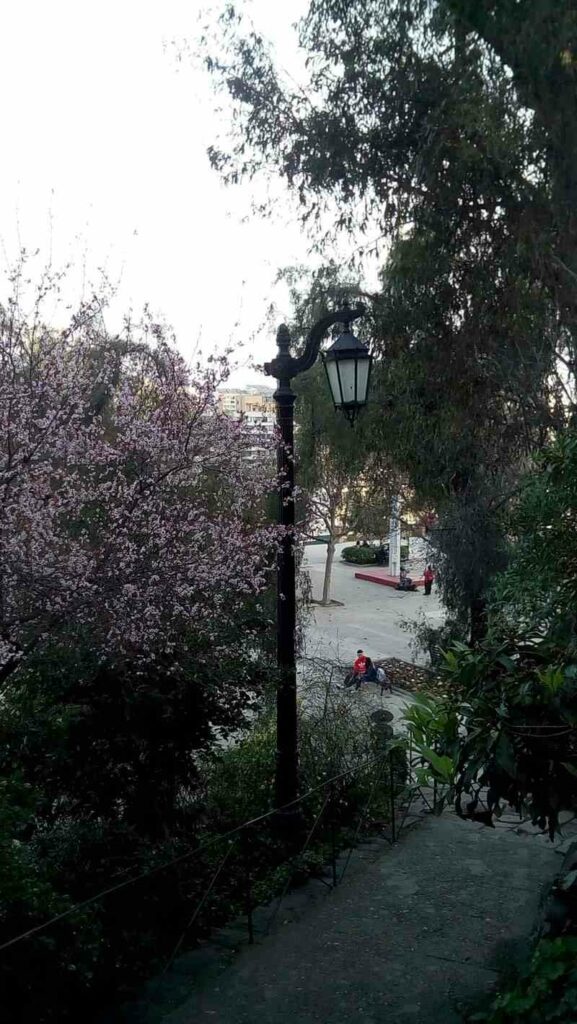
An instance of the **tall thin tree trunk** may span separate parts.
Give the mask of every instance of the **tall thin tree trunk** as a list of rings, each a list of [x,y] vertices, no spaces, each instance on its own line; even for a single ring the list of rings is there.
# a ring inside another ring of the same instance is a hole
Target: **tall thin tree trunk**
[[[470,606],[470,637],[469,646],[474,647],[486,637],[488,628],[487,609],[485,598],[479,596],[472,600]]]
[[[335,550],[335,545],[332,532],[328,541],[323,586],[323,591],[321,603],[323,605],[328,605],[330,602],[330,593],[332,569]]]

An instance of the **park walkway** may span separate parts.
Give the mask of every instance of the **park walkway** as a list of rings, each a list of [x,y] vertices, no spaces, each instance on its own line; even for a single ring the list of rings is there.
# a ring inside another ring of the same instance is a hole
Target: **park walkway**
[[[358,648],[362,647],[375,660],[397,658],[406,661],[425,661],[422,652],[418,657],[411,647],[412,634],[400,625],[406,621],[416,621],[425,614],[431,625],[440,626],[444,619],[444,612],[436,591],[428,598],[422,593],[401,593],[389,588],[356,579],[355,572],[360,567],[342,562],[339,556],[344,545],[338,545],[333,569],[332,596],[340,604],[324,608],[317,604],[311,608],[309,618],[305,625],[305,653],[312,658],[326,659],[332,663],[351,665]],[[317,599],[321,597],[326,551],[323,545],[310,545],[305,548],[304,567],[310,576],[313,596]]]
[[[195,972],[194,990],[175,1010],[160,1017],[165,1024],[321,1024],[451,1024],[462,1021],[465,1009],[476,1004],[497,983],[501,972],[524,953],[536,920],[541,893],[549,885],[562,860],[546,838],[525,832],[513,818],[495,829],[457,819],[453,813],[438,818],[429,816],[403,836],[393,849],[374,842],[354,851],[350,869],[339,887],[307,902],[301,893],[289,898],[278,915],[273,933],[236,953],[225,967],[204,977]],[[186,957],[178,969],[186,976]]]

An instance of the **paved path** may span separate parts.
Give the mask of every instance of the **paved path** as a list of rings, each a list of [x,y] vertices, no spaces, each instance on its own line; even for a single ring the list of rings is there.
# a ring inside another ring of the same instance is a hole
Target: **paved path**
[[[548,885],[561,862],[552,845],[541,836],[518,835],[510,828],[489,829],[448,815],[428,819],[404,836],[396,847],[365,859],[362,852],[353,854],[355,867],[340,887],[306,908],[300,918],[285,924],[281,913],[277,932],[255,946],[244,948],[224,972],[205,981],[181,1007],[161,1019],[167,1024],[320,1024],[456,1024],[462,1020],[465,1007],[476,1004],[495,984],[502,969],[524,951],[536,917],[541,889]]]
[[[410,646],[411,634],[401,629],[402,620],[414,621],[424,614],[435,626],[443,622],[444,614],[435,592],[428,597],[422,593],[402,593],[380,585],[355,579],[356,566],[341,562],[340,555],[343,545],[338,545],[333,569],[332,598],[343,604],[326,608],[314,604],[305,632],[305,654],[309,657],[337,661],[349,665],[354,659],[356,650],[362,646],[373,659],[396,657],[406,661],[425,660],[421,657],[416,657]],[[318,600],[321,596],[326,550],[325,545],[308,545],[305,550],[304,565],[311,579],[313,597]]]
[[[356,580],[354,574],[358,567],[341,562],[340,553],[345,544],[337,547],[333,569],[332,598],[343,603],[325,608],[317,604],[312,606],[306,622],[304,647],[299,665],[299,694],[304,707],[317,711],[327,702],[333,705],[345,703],[360,717],[383,706],[392,712],[396,729],[403,729],[402,719],[404,710],[414,699],[410,693],[396,689],[393,695],[382,698],[377,686],[364,686],[360,693],[351,690],[344,694],[337,689],[344,676],[344,666],[351,666],[360,646],[375,660],[394,657],[407,661],[429,661],[423,656],[416,655],[411,646],[412,633],[401,628],[402,621],[413,621],[425,614],[433,624],[441,624],[445,615],[436,594],[427,597],[422,593],[401,593],[377,584]],[[304,566],[310,577],[313,597],[317,600],[321,596],[326,552],[325,545],[308,545],[305,549]]]

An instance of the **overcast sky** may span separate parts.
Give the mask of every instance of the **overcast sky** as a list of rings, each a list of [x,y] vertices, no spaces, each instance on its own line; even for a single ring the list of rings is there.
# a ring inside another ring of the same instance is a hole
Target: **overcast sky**
[[[218,130],[209,83],[203,73],[175,60],[173,50],[164,44],[177,37],[195,40],[200,0],[16,0],[3,6],[0,40],[0,87],[2,98],[2,158],[0,165],[0,301],[6,296],[6,269],[15,259],[21,244],[47,258],[51,247],[55,264],[73,261],[72,286],[80,296],[83,279],[94,280],[101,266],[118,285],[118,303],[108,318],[114,320],[119,309],[138,308],[147,301],[174,325],[182,352],[191,355],[200,335],[205,351],[248,337],[263,321],[271,299],[283,303],[283,294],[272,290],[277,267],[306,260],[307,242],[296,225],[290,203],[279,204],[276,223],[242,218],[250,213],[250,188],[225,189],[209,166],[205,151]],[[290,67],[295,55],[290,26],[305,9],[307,0],[252,0],[254,22],[277,48],[282,63]],[[274,341],[260,333],[254,354],[258,362],[273,354]],[[234,380],[248,382],[259,379],[245,369]],[[208,6],[219,9],[218,0],[210,0]]]

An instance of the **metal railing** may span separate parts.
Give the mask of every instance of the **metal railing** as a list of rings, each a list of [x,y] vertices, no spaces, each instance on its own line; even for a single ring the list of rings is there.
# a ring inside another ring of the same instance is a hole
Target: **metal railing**
[[[288,830],[292,832],[292,849],[275,866],[285,869],[285,881],[273,898],[274,906],[262,930],[263,936],[269,933],[307,853],[317,839],[329,858],[313,876],[330,890],[342,883],[361,833],[367,823],[375,795],[385,787],[389,802],[388,823],[381,822],[373,832],[392,846],[397,842],[406,818],[406,813],[399,824],[399,814],[405,810],[405,802],[411,791],[398,778],[399,761],[395,762],[395,751],[403,748],[395,741],[383,755],[366,760],[335,775],[310,789],[284,808],[276,808],[257,818],[242,824],[220,840],[227,845],[215,869],[209,884],[194,908],[190,918],[180,935],[165,965],[163,973],[167,971],[186,942],[186,938],[220,880],[226,877],[226,868],[234,851],[243,867],[244,885],[244,919],[248,944],[255,942],[254,913],[259,901],[255,898],[254,885],[258,878],[258,831],[269,826],[274,834],[278,831],[286,836]],[[339,784],[368,769],[375,769],[369,791],[353,829],[346,830],[346,844],[339,830]],[[322,797],[320,807],[305,829],[294,827],[305,804],[320,793]],[[345,863],[339,866],[339,853],[347,849]],[[289,822],[283,823],[283,815],[289,816]],[[324,824],[326,835],[320,836]],[[301,841],[295,843],[295,832]]]
[[[342,883],[361,840],[366,835],[395,846],[404,830],[419,819],[412,812],[418,799],[427,811],[436,810],[437,793],[428,793],[415,776],[421,759],[413,755],[410,738],[389,740],[382,754],[362,760],[311,787],[289,806],[275,808],[209,838],[181,854],[130,877],[121,880],[0,944],[1,952],[53,928],[58,923],[94,905],[98,915],[104,917],[115,909],[106,906],[130,887],[145,885],[164,872],[174,871],[176,888],[171,890],[171,901],[180,907],[171,941],[169,928],[158,937],[163,963],[158,979],[164,976],[184,948],[193,948],[213,934],[215,928],[241,922],[246,942],[253,944],[257,933],[265,937],[271,930],[290,889],[310,876],[331,891]],[[350,789],[364,772],[363,799],[353,806]],[[197,868],[190,872],[190,862],[202,859]],[[184,877],[184,889],[192,886],[193,894],[179,890]],[[178,874],[182,865],[187,865],[186,877]],[[122,900],[115,913],[125,913]],[[259,907],[258,928],[254,919]],[[149,898],[159,898],[155,889]],[[309,854],[316,870],[311,870]]]

